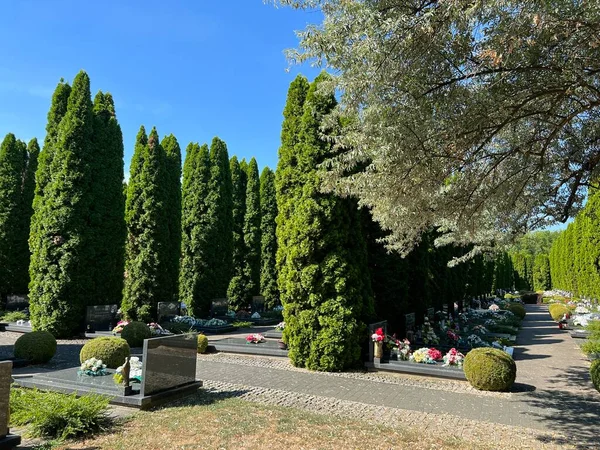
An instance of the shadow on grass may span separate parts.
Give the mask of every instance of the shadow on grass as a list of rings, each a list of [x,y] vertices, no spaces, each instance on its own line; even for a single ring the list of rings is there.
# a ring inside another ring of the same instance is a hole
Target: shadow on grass
[[[209,388],[201,388],[194,394],[163,404],[152,409],[151,411],[169,408],[200,406],[205,406],[214,405],[228,399],[241,397],[246,394],[249,390],[237,389],[223,391],[219,390],[219,391]]]

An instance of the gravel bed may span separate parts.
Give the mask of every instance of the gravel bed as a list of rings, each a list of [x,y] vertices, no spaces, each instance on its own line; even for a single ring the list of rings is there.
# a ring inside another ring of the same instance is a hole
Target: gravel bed
[[[380,372],[351,371],[341,372],[315,372],[293,366],[287,358],[273,358],[258,356],[235,355],[223,353],[199,355],[199,361],[205,358],[215,362],[272,369],[302,372],[327,376],[350,378],[413,387],[423,388],[448,392],[465,393],[485,397],[510,398],[511,393],[479,391],[472,387],[468,382],[455,380],[437,379],[428,377]]]
[[[262,404],[296,408],[316,413],[366,421],[370,423],[404,427],[416,431],[421,431],[429,433],[433,430],[445,430],[448,435],[485,445],[492,449],[554,449],[574,448],[565,446],[566,439],[560,435],[521,427],[493,424],[460,418],[452,415],[427,413],[379,406],[278,390],[213,381],[204,381],[204,389],[209,393],[228,397],[233,392],[237,398]]]

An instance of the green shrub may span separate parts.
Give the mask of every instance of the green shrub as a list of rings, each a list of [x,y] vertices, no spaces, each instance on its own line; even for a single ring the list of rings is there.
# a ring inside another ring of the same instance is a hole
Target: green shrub
[[[253,326],[254,325],[252,322],[246,321],[236,321],[232,323],[233,328],[234,327],[241,328],[249,328]]]
[[[596,360],[592,362],[590,369],[590,376],[593,384],[596,390],[600,391],[600,360]]]
[[[18,389],[12,388],[10,394],[10,418],[12,426],[28,426],[28,432],[34,437],[38,437],[63,440],[65,439],[85,436],[106,429],[111,421],[107,413],[108,398],[98,395],[85,395],[78,398],[75,394],[68,395],[52,392],[43,392],[36,389]]]
[[[162,328],[168,330],[172,333],[175,334],[183,334],[187,333],[192,332],[192,328],[187,324],[180,322],[176,322],[168,321],[170,322],[161,323]]]
[[[46,363],[56,354],[57,344],[56,340],[52,334],[46,331],[35,331],[24,334],[18,338],[14,345],[14,357],[27,360],[31,363],[35,364]]]
[[[198,334],[197,339],[197,349],[198,353],[205,353],[207,349],[208,345],[208,339],[206,335],[202,334]]]
[[[6,312],[2,317],[0,321],[5,322],[13,323],[18,321],[21,320],[28,320],[28,315],[21,311],[13,311],[11,312]]]
[[[589,338],[591,339],[595,339],[600,340],[600,321],[591,321],[585,328],[586,330],[590,332],[590,334]]]
[[[81,350],[80,355],[80,363],[91,358],[101,359],[105,365],[109,368],[115,369],[120,366],[125,362],[125,358],[130,356],[130,347],[127,342],[123,338],[105,336],[105,337],[94,338],[85,344]]]
[[[538,298],[539,297],[537,293],[533,292],[527,292],[522,294],[521,293],[521,298],[524,304],[537,304]]]
[[[142,347],[144,340],[152,337],[152,333],[149,327],[145,323],[141,322],[131,322],[123,328],[121,333],[121,337],[127,341],[130,347]]]
[[[526,314],[526,310],[525,310],[524,306],[518,303],[512,303],[508,305],[508,310],[521,320],[523,320]]]
[[[490,325],[486,327],[490,332],[497,333],[501,333],[506,334],[515,335],[518,333],[518,329],[512,326],[500,324],[493,324],[495,325]]]
[[[587,355],[596,354],[600,354],[600,341],[596,340],[587,340],[581,345],[581,349],[583,353]]]
[[[562,319],[564,315],[568,313],[568,309],[565,305],[556,303],[557,304],[550,304],[548,307],[549,312],[552,317],[554,321],[558,322]]]
[[[505,352],[499,349],[487,348],[477,348],[472,350],[466,355],[463,366],[466,378],[472,386],[479,390],[494,391],[505,391],[510,389],[514,382],[516,377],[516,365],[513,359]]]

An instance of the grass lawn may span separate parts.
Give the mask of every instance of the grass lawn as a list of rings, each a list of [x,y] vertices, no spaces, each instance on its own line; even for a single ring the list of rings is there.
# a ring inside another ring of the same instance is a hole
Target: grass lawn
[[[386,449],[394,448],[421,449],[473,449],[488,448],[462,441],[456,438],[444,437],[441,429],[437,436],[418,434],[409,430],[370,424],[366,422],[334,417],[283,407],[269,407],[234,398],[228,398],[204,392],[151,412],[140,411],[124,423],[117,425],[106,433],[84,441],[68,442],[56,447],[63,450],[72,449],[214,449]]]

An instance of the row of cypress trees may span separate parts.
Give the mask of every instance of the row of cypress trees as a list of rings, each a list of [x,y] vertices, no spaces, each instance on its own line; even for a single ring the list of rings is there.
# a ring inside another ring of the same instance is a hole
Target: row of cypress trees
[[[576,295],[589,297],[600,298],[600,191],[596,189],[590,189],[586,206],[557,238],[552,246],[549,256],[549,262],[553,288],[569,291]]]

